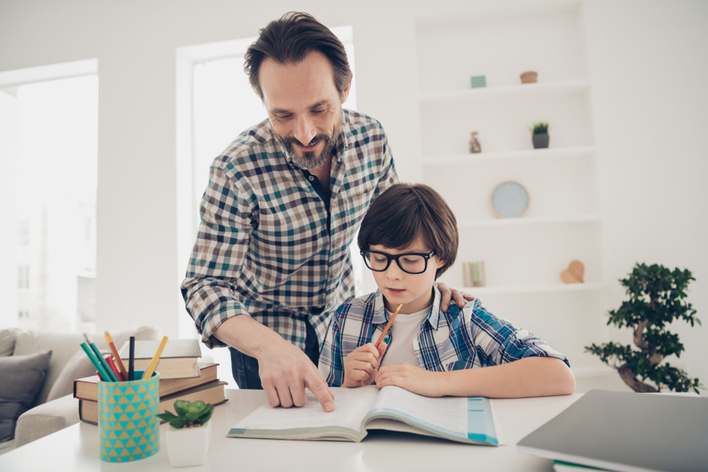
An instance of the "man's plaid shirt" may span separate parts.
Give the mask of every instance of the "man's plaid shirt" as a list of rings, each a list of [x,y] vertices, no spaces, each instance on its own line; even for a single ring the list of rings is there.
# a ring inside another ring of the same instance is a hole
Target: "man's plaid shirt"
[[[478,298],[469,302],[460,310],[453,302],[446,313],[440,310],[441,294],[434,286],[434,301],[429,314],[421,324],[419,335],[411,341],[419,366],[429,371],[441,372],[476,368],[504,364],[528,357],[547,356],[561,359],[570,367],[567,357],[553,349],[541,339],[524,329],[517,329],[507,321],[497,317],[486,309]],[[319,369],[329,386],[338,387],[343,383],[347,355],[358,347],[378,339],[388,321],[389,316],[384,307],[383,294],[378,290],[371,294],[348,301],[337,310],[326,337],[319,360]],[[395,333],[393,329],[388,332],[390,346],[395,340]]]
[[[342,131],[336,143],[331,168],[330,224],[325,204],[302,172],[289,158],[282,143],[276,138],[267,120],[245,131],[211,165],[209,183],[201,202],[201,223],[186,275],[181,287],[186,307],[208,347],[225,345],[212,335],[222,323],[231,317],[246,314],[279,333],[284,339],[301,348],[305,347],[306,317],[314,328],[321,344],[334,310],[353,294],[353,279],[350,255],[350,245],[371,202],[398,179],[385,133],[379,122],[363,114],[344,109]]]

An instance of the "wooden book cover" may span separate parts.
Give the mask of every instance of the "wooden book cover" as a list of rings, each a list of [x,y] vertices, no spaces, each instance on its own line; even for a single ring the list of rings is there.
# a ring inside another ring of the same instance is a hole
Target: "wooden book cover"
[[[198,360],[201,356],[199,341],[195,339],[168,339],[156,369],[160,374],[161,380],[196,377],[200,376],[200,370],[198,366]],[[137,340],[135,344],[134,361],[134,370],[145,370],[149,365],[159,346],[160,341],[154,340]],[[129,344],[127,340],[118,353],[127,370],[129,361]]]
[[[199,363],[201,376],[189,378],[160,380],[159,392],[162,397],[211,382],[217,379],[217,363]],[[89,377],[74,380],[73,393],[74,398],[83,400],[98,401],[98,389],[97,384],[98,380],[98,376],[94,375]]]
[[[160,403],[159,412],[163,413],[168,410],[174,413],[174,403],[178,400],[184,400],[194,402],[199,400],[217,406],[227,401],[224,390],[226,382],[217,380],[197,387],[160,398]],[[98,403],[95,401],[83,400],[79,400],[79,416],[81,421],[96,425],[98,420]]]

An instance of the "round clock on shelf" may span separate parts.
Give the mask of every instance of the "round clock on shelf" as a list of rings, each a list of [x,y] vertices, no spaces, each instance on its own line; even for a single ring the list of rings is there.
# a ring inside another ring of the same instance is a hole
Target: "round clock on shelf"
[[[527,191],[521,184],[511,181],[500,183],[493,191],[491,197],[491,204],[494,215],[500,218],[514,218],[522,216],[528,208],[529,204],[529,195]]]

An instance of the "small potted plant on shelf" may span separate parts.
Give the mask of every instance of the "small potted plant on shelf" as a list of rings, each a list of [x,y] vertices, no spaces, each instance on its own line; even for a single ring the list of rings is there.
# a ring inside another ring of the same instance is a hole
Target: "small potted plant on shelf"
[[[170,426],[166,434],[168,454],[172,467],[187,467],[203,465],[206,461],[210,439],[211,425],[210,419],[213,412],[213,406],[200,401],[192,402],[181,400],[177,400],[174,405],[175,414],[168,411],[155,416],[168,422]]]
[[[672,271],[660,265],[637,264],[626,279],[621,279],[620,282],[625,288],[630,301],[623,301],[619,309],[610,311],[607,324],[613,324],[619,328],[626,327],[633,330],[633,343],[639,350],[635,349],[631,346],[611,342],[599,345],[594,344],[584,348],[600,358],[605,363],[617,369],[622,380],[636,392],[657,392],[666,386],[670,391],[685,392],[692,390],[698,394],[702,385],[697,378],[691,378],[684,371],[661,361],[674,353],[678,358],[684,350],[684,346],[679,340],[679,336],[665,329],[675,321],[682,320],[688,322],[693,327],[695,323],[701,324],[691,303],[685,302],[687,285],[694,279],[689,270],[676,269]]]
[[[534,123],[531,129],[533,134],[532,139],[533,145],[535,149],[549,148],[549,136],[548,132],[549,128],[549,123],[539,122],[538,123]]]

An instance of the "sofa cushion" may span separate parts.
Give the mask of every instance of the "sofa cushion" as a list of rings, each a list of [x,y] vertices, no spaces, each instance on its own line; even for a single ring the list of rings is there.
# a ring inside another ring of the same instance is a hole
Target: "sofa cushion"
[[[0,357],[9,356],[13,354],[17,334],[21,331],[16,328],[9,328],[0,330]]]
[[[73,381],[77,379],[95,375],[96,370],[83,350],[81,350],[73,355],[61,372],[59,376],[54,382],[48,394],[46,401],[47,403],[69,394],[73,394]],[[102,354],[107,354],[107,351],[102,351]]]
[[[12,356],[0,357],[0,377],[4,381],[0,383],[0,442],[13,439],[16,422],[20,415],[32,407],[45,382],[50,362],[52,351],[45,351],[40,353],[21,356]]]
[[[84,340],[82,333],[57,333],[45,331],[21,331],[17,336],[15,346],[14,355],[24,355],[49,349],[54,350],[45,384],[35,401],[35,405],[45,403],[52,388],[64,369],[75,354],[82,351],[80,345]],[[135,335],[137,340],[149,340],[160,339],[158,330],[154,327],[144,326],[137,329],[111,333],[115,344],[118,350],[131,335]],[[108,347],[103,334],[93,333],[90,337],[99,350],[108,352]],[[72,392],[73,379],[68,379],[65,385],[58,387],[58,392]]]

